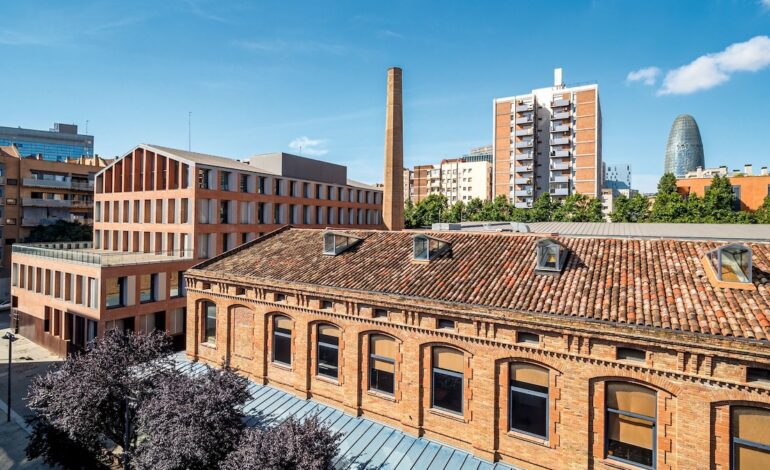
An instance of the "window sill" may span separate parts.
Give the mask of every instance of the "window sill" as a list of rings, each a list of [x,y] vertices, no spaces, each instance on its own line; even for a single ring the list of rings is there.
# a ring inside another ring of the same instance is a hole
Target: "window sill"
[[[277,368],[282,369],[288,371],[292,371],[293,369],[291,365],[273,361],[272,360],[271,365]]]
[[[519,432],[515,430],[510,430],[506,433],[509,437],[521,440],[527,442],[545,447],[550,447],[548,439],[539,438],[534,436]]]
[[[644,465],[640,464],[636,464],[630,463],[625,462],[608,457],[600,460],[603,464],[609,467],[622,470],[630,470],[649,469],[655,467],[648,467]]]
[[[217,349],[215,343],[207,342],[201,342],[200,345],[201,346],[211,349],[215,350]]]
[[[449,411],[440,410],[435,408],[429,408],[427,411],[433,414],[460,422],[465,423],[467,422],[463,415],[454,413]]]
[[[397,403],[398,401],[395,397],[395,396],[387,393],[369,389],[368,391],[367,389],[367,394],[378,398],[390,401],[394,403]]]
[[[321,375],[315,375],[315,379],[324,382],[334,385],[339,386],[341,385],[341,382],[337,379],[332,378]]]
[[[126,306],[124,305],[114,305],[112,306],[106,306],[107,311],[108,310],[122,308]],[[62,300],[64,299],[60,299],[58,300]]]

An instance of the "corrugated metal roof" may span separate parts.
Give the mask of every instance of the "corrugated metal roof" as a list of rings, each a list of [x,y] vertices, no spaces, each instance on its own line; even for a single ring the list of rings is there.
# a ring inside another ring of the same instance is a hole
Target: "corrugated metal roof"
[[[334,463],[336,469],[386,469],[391,470],[412,469],[439,470],[443,469],[480,470],[515,470],[514,467],[499,463],[491,463],[456,448],[427,439],[414,437],[399,430],[362,417],[356,417],[314,400],[306,400],[276,388],[249,381],[249,392],[251,396],[244,408],[247,425],[262,427],[274,425],[292,416],[299,420],[317,413],[320,420],[332,430],[343,433],[339,454]],[[207,369],[203,364],[189,361],[183,353],[175,356],[179,369],[197,375]]]

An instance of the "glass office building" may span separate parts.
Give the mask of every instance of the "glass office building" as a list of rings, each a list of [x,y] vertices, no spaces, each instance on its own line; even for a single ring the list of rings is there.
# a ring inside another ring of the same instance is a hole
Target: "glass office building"
[[[664,173],[672,173],[679,178],[691,171],[695,171],[698,167],[705,168],[705,163],[703,146],[698,126],[693,117],[689,115],[680,115],[675,120],[671,128],[665,153],[664,168]]]
[[[94,155],[94,136],[78,134],[78,125],[56,123],[53,129],[47,131],[7,127],[0,127],[0,146],[8,146],[15,145],[22,157],[41,155],[44,160],[55,161],[65,161],[69,158],[77,158],[85,155],[90,157]]]
[[[604,188],[608,188],[616,190],[627,189],[631,189],[631,166],[628,164],[612,164],[610,165],[606,165]]]

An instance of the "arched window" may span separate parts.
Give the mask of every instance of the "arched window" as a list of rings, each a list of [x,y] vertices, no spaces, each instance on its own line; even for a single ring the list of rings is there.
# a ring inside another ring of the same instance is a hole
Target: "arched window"
[[[608,382],[606,388],[606,428],[605,432],[606,440],[607,457],[613,459],[650,468],[654,468],[655,456],[656,414],[656,391],[634,384],[623,382]]]
[[[291,366],[291,350],[292,328],[292,322],[290,318],[280,315],[273,316],[273,362]]]
[[[549,401],[548,391],[549,379],[549,371],[541,367],[525,363],[515,363],[510,365],[510,429],[516,431],[532,435],[544,439],[548,439]]]
[[[457,350],[445,347],[434,347],[432,351],[432,407],[443,410],[461,414],[463,413],[463,386],[464,356],[462,352]]]
[[[770,468],[770,410],[761,408],[737,406],[731,409],[731,436],[732,470],[754,470]]]
[[[394,395],[395,383],[396,341],[389,337],[383,335],[375,334],[370,336],[369,380],[369,386],[371,390]]]
[[[202,311],[205,318],[205,334],[204,336],[205,342],[214,343],[216,342],[216,326],[217,312],[216,305],[212,302],[206,301],[202,303]]]
[[[338,379],[339,369],[338,371],[339,357],[339,341],[340,331],[337,327],[326,324],[322,324],[318,326],[317,335],[317,374],[329,378]]]

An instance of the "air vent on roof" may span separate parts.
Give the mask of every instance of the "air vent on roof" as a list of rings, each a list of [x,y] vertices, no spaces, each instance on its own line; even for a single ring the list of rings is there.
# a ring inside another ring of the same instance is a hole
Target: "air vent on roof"
[[[716,287],[721,287],[747,289],[753,289],[752,276],[752,251],[750,247],[739,244],[730,244],[718,248],[707,253],[702,259],[705,270],[711,283]]]
[[[451,250],[451,244],[447,241],[425,235],[426,234],[421,234],[413,236],[413,259],[416,261],[422,261],[427,262],[441,255],[446,252]]]
[[[326,231],[323,235],[323,254],[326,255],[334,256],[343,252],[352,247],[361,241],[361,238],[347,233],[342,232]]]
[[[568,249],[552,238],[546,238],[539,240],[536,244],[536,274],[557,274],[561,272],[565,264],[568,253]]]

